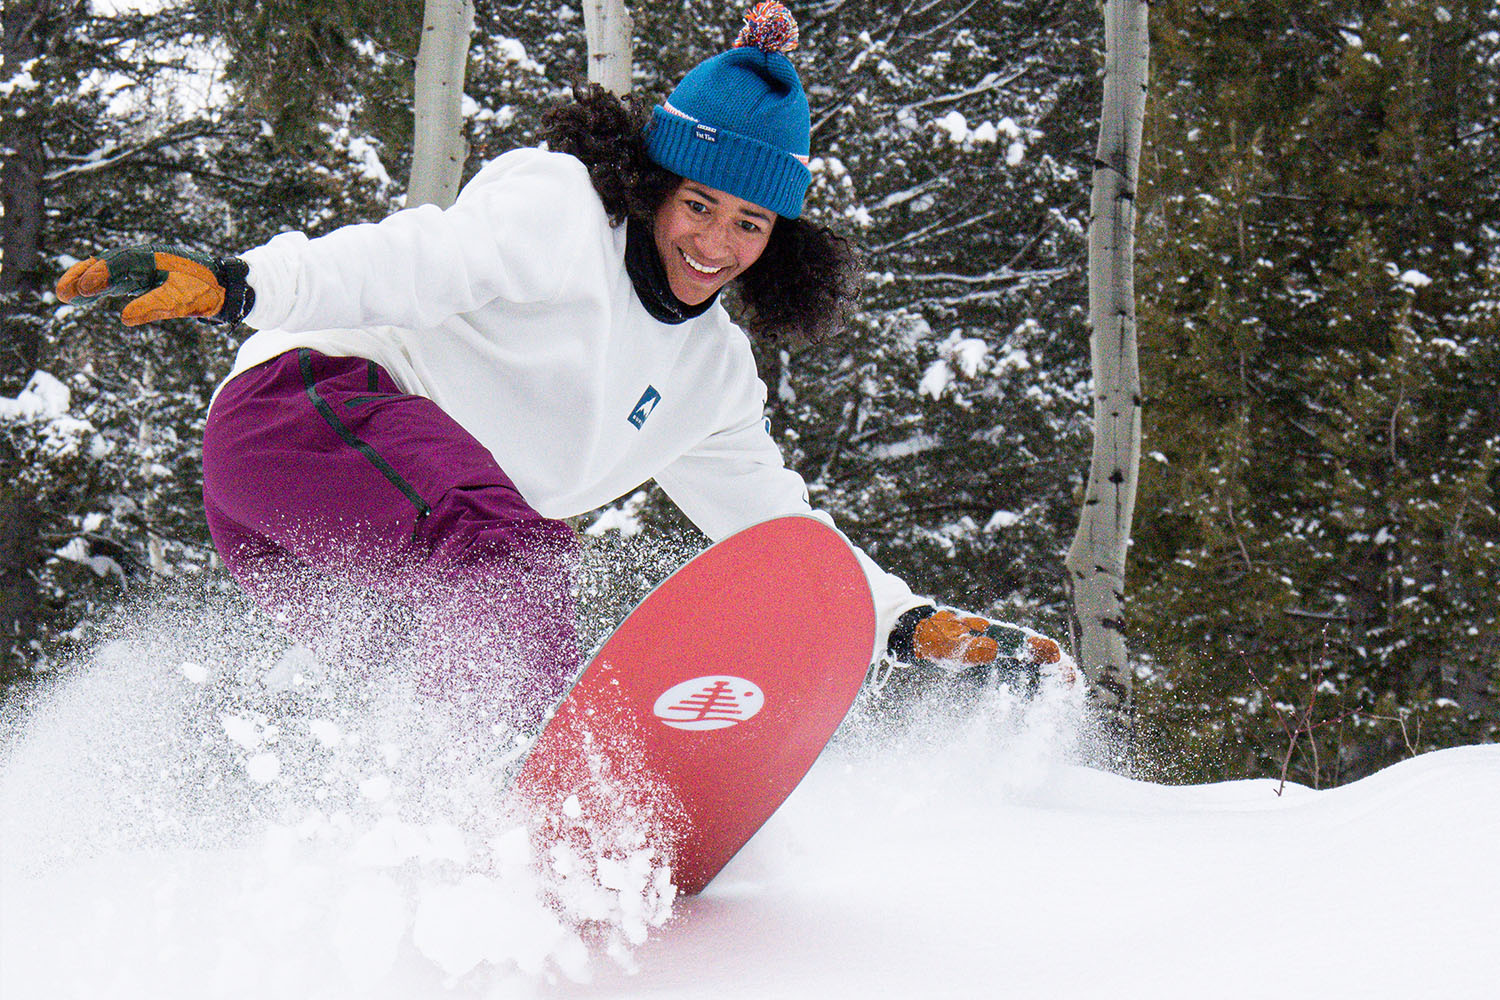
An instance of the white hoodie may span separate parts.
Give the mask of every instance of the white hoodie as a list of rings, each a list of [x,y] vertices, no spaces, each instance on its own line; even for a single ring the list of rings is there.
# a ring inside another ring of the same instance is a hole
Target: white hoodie
[[[379,223],[348,226],[316,239],[291,231],[243,255],[257,299],[245,322],[259,330],[242,344],[231,376],[297,347],[374,360],[405,392],[429,397],[486,447],[534,510],[552,519],[579,515],[611,502],[653,478],[696,525],[715,541],[770,516],[811,512],[805,482],[784,464],[763,416],[767,389],[757,375],[749,340],[717,302],[699,317],[671,325],[654,319],[638,300],[624,263],[626,227],[611,227],[583,163],[570,155],[518,148],[485,165],[447,211],[428,205],[398,212]],[[904,610],[926,603],[859,551],[875,598],[879,645]]]

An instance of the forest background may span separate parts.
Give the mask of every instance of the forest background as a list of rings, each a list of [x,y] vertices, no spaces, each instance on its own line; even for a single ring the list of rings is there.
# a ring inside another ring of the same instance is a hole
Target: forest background
[[[1137,278],[1145,444],[1126,595],[1127,636],[1135,669],[1136,769],[1166,781],[1279,775],[1315,785],[1348,781],[1420,751],[1500,736],[1500,517],[1496,503],[1500,441],[1500,8],[1491,0],[1340,0],[1305,6],[1255,0],[1159,0],[1151,5],[1152,65],[1138,207]],[[8,698],[61,668],[141,596],[225,582],[201,518],[199,443],[208,399],[246,332],[185,321],[127,330],[108,308],[60,308],[50,289],[68,263],[104,248],[159,239],[231,254],[292,228],[317,234],[399,209],[410,159],[412,78],[421,2],[5,0],[0,108],[4,211],[0,273],[0,674]],[[852,330],[825,343],[762,350],[773,433],[822,506],[879,561],[944,601],[1066,636],[1070,627],[1063,558],[1076,524],[1091,435],[1085,277],[1088,189],[1100,101],[1103,31],[1098,6],[1077,0],[825,0],[792,4],[803,33],[797,59],[814,112],[812,217],[845,230],[865,248],[869,281]],[[478,0],[465,99],[469,177],[485,159],[533,141],[540,113],[586,73],[582,12],[564,4]],[[660,98],[692,64],[730,44],[740,12],[703,0],[635,4],[635,87]],[[692,532],[655,490],[624,502],[654,532]]]

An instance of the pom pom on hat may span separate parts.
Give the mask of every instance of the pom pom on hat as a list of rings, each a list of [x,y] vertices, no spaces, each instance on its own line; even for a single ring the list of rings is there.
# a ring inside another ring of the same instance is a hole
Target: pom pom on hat
[[[799,40],[798,26],[792,14],[784,5],[774,0],[769,0],[757,4],[744,14],[745,25],[734,42],[734,47],[755,47],[764,52],[787,52],[796,48]]]

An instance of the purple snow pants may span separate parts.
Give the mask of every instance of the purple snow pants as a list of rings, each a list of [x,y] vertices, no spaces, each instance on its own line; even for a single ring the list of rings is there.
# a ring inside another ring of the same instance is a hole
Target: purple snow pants
[[[570,585],[579,545],[570,527],[533,511],[486,449],[427,398],[402,393],[383,369],[366,360],[299,349],[284,354],[237,376],[223,388],[209,412],[204,437],[204,498],[208,524],[216,548],[239,584],[292,634],[328,660],[352,667],[402,661],[415,665],[424,688],[521,728],[533,727],[566,688],[579,664]]]

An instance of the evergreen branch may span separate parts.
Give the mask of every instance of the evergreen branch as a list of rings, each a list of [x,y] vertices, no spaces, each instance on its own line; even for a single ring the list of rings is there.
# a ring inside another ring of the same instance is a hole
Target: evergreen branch
[[[877,534],[885,538],[892,538],[901,530],[909,526],[913,515],[961,512],[984,517],[994,512],[994,506],[975,502],[948,502],[946,503],[910,506],[882,517],[864,521],[861,525],[863,532],[869,534]]]
[[[1002,79],[997,73],[988,74],[973,87],[963,91],[926,99],[902,106],[895,111],[895,117],[917,108],[952,102],[1004,88],[1030,71],[1032,65],[1025,65]],[[952,16],[924,31],[913,33],[898,47],[886,50],[892,55],[900,55],[918,41],[924,41],[958,21],[978,5],[979,0],[972,1]],[[851,85],[840,94],[812,124],[811,133],[816,137],[823,127],[847,106],[851,98],[863,88],[863,82],[851,81]],[[919,17],[938,4],[934,2],[924,6],[913,14],[909,5],[894,15],[880,44],[887,47],[909,14]]]
[[[156,167],[207,179],[227,182],[264,191],[271,183],[253,178],[234,175],[209,167],[192,165],[168,160],[152,159],[143,159],[139,161],[142,166]]]
[[[951,296],[933,297],[924,297],[913,300],[909,305],[918,305],[949,308],[964,306],[974,306],[991,303],[1004,299],[1021,291],[1033,287],[1032,285],[1019,285],[999,290],[983,291]]]
[[[860,89],[863,84],[853,84],[838,96],[811,126],[810,131],[810,136],[817,137],[821,129],[838,114],[849,105],[850,99]]]
[[[842,9],[846,4],[848,0],[828,0],[820,6],[803,8],[803,13],[798,15],[810,23],[816,19],[828,17]]]
[[[1039,242],[1054,228],[1060,215],[1069,214],[1078,206],[1080,199],[1074,199],[1062,213],[1052,213],[1040,230],[1029,239],[1005,265],[1005,269],[1011,269]]]
[[[840,457],[858,421],[858,416],[863,397],[856,387],[852,400],[846,401],[840,426],[835,436],[833,446],[821,467],[817,478],[817,482],[825,482],[832,468]]]
[[[149,152],[173,146],[189,140],[227,134],[223,129],[205,127],[173,133],[168,133],[123,149],[119,152],[102,158],[97,156],[85,157],[73,155],[53,156],[55,160],[74,159],[77,164],[44,174],[43,183],[51,184],[64,179],[100,172]]]
[[[1055,270],[1028,272],[1024,272],[1027,276],[1026,280],[1019,280],[1014,284],[996,289],[973,291],[942,297],[925,296],[914,300],[910,304],[922,304],[947,307],[978,304],[1014,295],[1022,291],[1041,286],[1072,276],[1077,272],[1073,268],[1060,268]]]
[[[1495,131],[1496,129],[1500,129],[1500,121],[1489,125],[1478,128],[1464,135],[1457,137],[1455,142],[1460,144]]]
[[[908,0],[894,15],[889,21],[885,35],[881,40],[880,44],[882,48],[886,48],[901,29],[913,5],[912,0]]]

